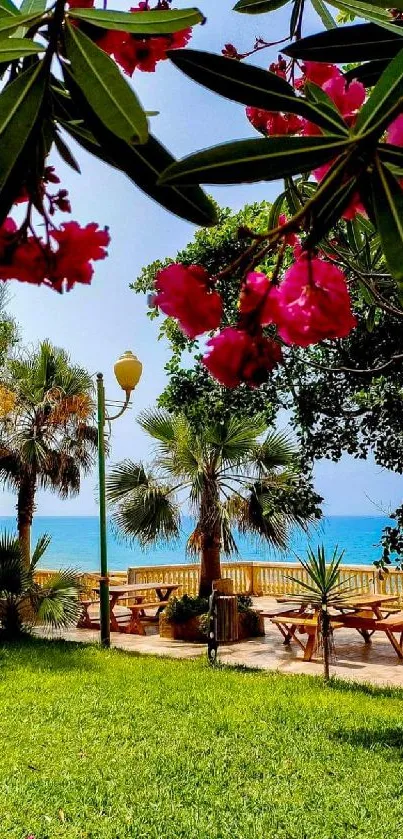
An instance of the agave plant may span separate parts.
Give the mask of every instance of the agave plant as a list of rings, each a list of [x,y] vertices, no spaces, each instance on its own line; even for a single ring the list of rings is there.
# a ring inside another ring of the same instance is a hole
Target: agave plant
[[[65,628],[76,623],[80,613],[80,607],[78,596],[80,585],[77,575],[71,570],[64,570],[55,575],[54,574],[44,587],[35,582],[34,576],[37,565],[50,544],[50,538],[46,533],[39,538],[33,553],[30,565],[26,566],[20,541],[16,536],[6,533],[0,534],[0,618],[1,634],[8,639],[16,637],[29,630],[36,622],[55,629]]]
[[[336,545],[330,560],[326,561],[325,547],[321,545],[316,548],[316,553],[309,547],[306,559],[297,557],[308,577],[309,583],[293,577],[288,578],[303,588],[304,592],[298,595],[298,599],[303,604],[314,607],[318,614],[318,632],[323,651],[324,678],[328,681],[330,674],[329,667],[333,636],[329,611],[332,606],[336,608],[346,602],[346,595],[351,596],[351,590],[348,579],[342,582],[340,580],[340,565],[345,551],[339,551]]]

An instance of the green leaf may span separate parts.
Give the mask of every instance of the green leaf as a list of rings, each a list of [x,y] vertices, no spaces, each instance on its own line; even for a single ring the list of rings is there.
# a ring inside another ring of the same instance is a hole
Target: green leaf
[[[377,158],[371,178],[371,190],[377,228],[388,267],[392,275],[398,281],[401,295],[403,291],[403,192],[398,182],[385,166]]]
[[[19,10],[21,14],[41,13],[46,10],[47,0],[23,0]]]
[[[296,95],[294,89],[285,80],[270,72],[245,63],[211,53],[187,49],[168,51],[172,63],[193,79],[209,89],[225,97],[243,104],[271,111],[282,111],[301,115],[328,131],[344,135],[348,135],[348,129],[341,115],[334,110],[328,111]]]
[[[371,5],[381,8],[382,9],[388,10],[391,8],[390,5],[390,0],[371,0],[370,6]],[[393,8],[400,10],[403,10],[403,0],[397,0],[397,1]]]
[[[304,243],[307,248],[311,248],[318,244],[321,240],[339,220],[342,214],[349,204],[353,196],[357,191],[357,178],[351,175],[348,179],[344,176],[347,159],[343,158],[334,164],[322,181],[316,195],[317,199],[311,208],[309,222],[311,230]]]
[[[384,28],[401,36],[402,31],[398,24],[394,23],[387,12],[377,8],[373,5],[361,2],[357,0],[352,1],[348,0],[326,0],[329,4],[343,11],[345,11],[356,16],[373,22]]]
[[[302,199],[297,186],[291,176],[284,179],[286,201],[289,213],[291,213],[291,215],[295,215],[301,208],[302,204]]]
[[[330,118],[339,120],[341,125],[345,125],[344,120],[340,118],[340,113],[335,104],[328,94],[319,86],[311,82],[306,82],[304,90],[309,101],[314,103],[315,106],[321,110],[322,114],[327,114]]]
[[[391,164],[396,166],[403,167],[403,148],[391,144],[385,143],[381,143],[378,147],[378,154],[382,162]]]
[[[330,30],[336,28],[337,26],[336,22],[328,10],[323,0],[311,0],[312,5],[317,14],[320,18],[326,29]]]
[[[283,212],[283,207],[286,197],[286,193],[284,190],[275,200],[272,205],[270,211],[267,224],[269,230],[274,228],[278,226],[279,215]]]
[[[141,106],[133,90],[122,76],[115,63],[105,52],[98,47],[83,33],[76,27],[67,24],[65,34],[66,54],[71,63],[71,71],[85,98],[95,113],[107,128],[123,140],[145,142],[148,135],[148,128],[147,119]]]
[[[32,14],[42,15],[46,8],[47,0],[23,0],[19,10],[21,14],[27,15]],[[24,26],[20,26],[15,32],[14,37],[23,38],[27,31],[28,27]]]
[[[273,11],[285,5],[290,0],[239,0],[233,8],[237,12],[249,14],[259,14]]]
[[[35,54],[42,52],[46,49],[43,45],[34,42],[28,39],[22,39],[11,38],[4,40],[0,40],[0,62],[9,62],[22,57]]]
[[[0,0],[0,16],[5,15],[3,14],[17,15],[20,13],[17,7],[9,0]]]
[[[0,94],[0,222],[4,220],[15,198],[15,193],[16,184],[21,184],[26,168],[26,162],[24,158],[24,151],[29,144],[37,124],[46,87],[47,77],[43,70],[42,64],[38,63],[36,65],[17,77],[17,79],[7,85]]]
[[[160,175],[175,159],[151,134],[146,144],[133,146],[121,140],[106,129],[104,125],[91,114],[87,105],[85,113],[87,119],[91,124],[92,131],[78,120],[79,110],[84,104],[79,91],[75,91],[75,101],[73,101],[57,86],[52,93],[54,100],[55,114],[64,129],[88,151],[97,157],[125,174],[144,192],[172,213],[193,223],[202,226],[210,226],[217,223],[217,214],[214,204],[199,187],[159,187],[158,180]]]
[[[377,82],[388,65],[390,59],[385,59],[383,60],[377,60],[371,61],[361,64],[345,73],[345,77],[348,83],[353,79],[360,81],[366,87],[373,87]]]
[[[25,23],[30,25],[40,20],[43,15],[36,13],[31,13],[33,14],[15,16],[5,15],[0,16],[0,38],[3,39],[7,37],[17,30],[25,28]]]
[[[68,166],[81,175],[81,170],[79,165],[76,160],[71,151],[60,135],[56,129],[54,136],[54,142],[57,150],[60,156]]]
[[[310,171],[335,157],[348,147],[349,141],[341,142],[339,137],[303,137],[283,136],[267,139],[245,140],[226,143],[191,155],[172,165],[166,170],[160,180],[161,184],[179,183],[186,184],[202,183],[223,184],[276,180],[289,175]]]
[[[303,38],[293,43],[283,50],[286,55],[303,60],[316,61],[330,63],[344,63],[364,61],[375,59],[392,58],[399,52],[403,45],[402,30],[400,35],[389,33],[381,27],[372,23],[366,23],[357,25],[340,27]]]
[[[398,54],[388,65],[369,97],[360,110],[353,130],[355,134],[362,134],[376,127],[381,134],[387,124],[385,120],[391,108],[403,95],[403,49]]]
[[[136,13],[79,8],[69,10],[69,17],[87,22],[99,27],[127,32],[132,34],[147,35],[170,34],[195,25],[204,22],[204,17],[200,11],[194,8],[179,10],[161,10],[140,12]]]

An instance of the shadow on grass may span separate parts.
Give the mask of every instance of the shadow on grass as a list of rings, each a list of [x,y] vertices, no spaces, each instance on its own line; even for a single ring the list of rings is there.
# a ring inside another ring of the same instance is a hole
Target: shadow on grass
[[[27,635],[13,641],[0,640],[0,672],[22,666],[33,671],[42,670],[57,672],[63,672],[76,669],[97,670],[99,665],[90,653],[97,649],[96,645],[86,645],[85,650],[81,644],[60,639],[40,639]]]
[[[361,728],[355,729],[341,729],[333,733],[331,737],[339,743],[341,742],[366,749],[370,751],[380,753],[384,756],[401,761],[403,753],[403,725],[376,729]]]

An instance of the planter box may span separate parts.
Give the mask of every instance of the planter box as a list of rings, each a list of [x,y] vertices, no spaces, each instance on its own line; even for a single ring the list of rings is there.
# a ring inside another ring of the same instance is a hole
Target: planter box
[[[252,610],[256,618],[252,618],[250,612],[240,612],[238,615],[238,639],[239,641],[254,637],[261,637],[265,635],[264,622],[264,618],[260,612]]]
[[[160,637],[175,640],[179,640],[191,642],[207,643],[207,638],[200,628],[200,617],[198,616],[192,618],[187,621],[180,623],[173,623],[168,621],[162,612],[159,618],[159,631]]]
[[[168,621],[162,612],[159,619],[159,631],[160,637],[172,640],[179,640],[200,643],[207,643],[207,638],[200,628],[200,617],[194,617],[187,621],[182,623],[172,623]],[[256,619],[251,620],[251,613],[241,611],[238,615],[238,641],[244,640],[248,638],[264,636],[264,620],[262,616],[259,612],[254,612]]]

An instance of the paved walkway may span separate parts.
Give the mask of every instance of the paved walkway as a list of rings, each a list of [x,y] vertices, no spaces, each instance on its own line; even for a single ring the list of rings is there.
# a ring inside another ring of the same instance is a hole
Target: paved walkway
[[[403,688],[403,660],[399,660],[389,642],[381,632],[373,636],[371,644],[366,644],[355,630],[338,630],[335,634],[336,658],[331,667],[332,675],[345,679],[382,685],[391,685]],[[322,663],[319,658],[307,663],[302,660],[302,650],[295,642],[288,646],[284,646],[279,632],[273,624],[266,620],[265,624],[266,636],[219,647],[219,661],[226,664],[280,671],[284,673],[294,673],[316,675],[322,674]],[[112,633],[111,639],[112,646],[129,652],[167,656],[178,658],[191,658],[206,654],[206,646],[202,644],[194,644],[160,638],[156,631],[151,627],[147,632],[147,637]],[[100,634],[96,631],[74,629],[52,636],[85,643],[98,642]],[[272,597],[255,598],[256,607],[262,609],[275,609],[278,604]],[[44,632],[38,628],[37,633],[43,636]]]

